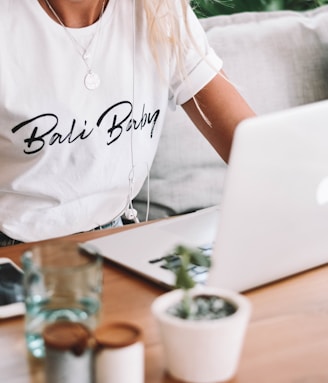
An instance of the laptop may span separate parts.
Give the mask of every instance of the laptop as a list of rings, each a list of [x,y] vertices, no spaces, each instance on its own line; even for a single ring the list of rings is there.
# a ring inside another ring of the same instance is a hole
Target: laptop
[[[163,267],[162,257],[170,253],[177,244],[203,248],[211,253],[212,266],[209,272],[205,272],[199,282],[243,292],[327,263],[328,259],[328,100],[248,119],[239,124],[235,134],[224,186],[223,196],[221,205],[135,227],[133,229],[100,238],[87,242],[97,247],[104,257],[155,282],[168,287],[172,286],[174,279],[173,273]]]

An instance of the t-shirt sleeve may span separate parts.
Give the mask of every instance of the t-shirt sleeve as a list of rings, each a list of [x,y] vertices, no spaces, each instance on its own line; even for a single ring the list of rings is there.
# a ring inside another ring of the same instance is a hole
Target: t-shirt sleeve
[[[196,16],[190,6],[188,9],[187,18],[189,26],[189,33],[185,26],[185,22],[181,21],[181,35],[184,52],[182,63],[179,65],[175,59],[171,59],[171,70],[169,103],[170,107],[174,109],[176,105],[181,105],[190,99],[200,90],[219,72],[222,67],[223,63],[221,59],[209,45],[206,34]],[[189,34],[191,32],[191,38]]]

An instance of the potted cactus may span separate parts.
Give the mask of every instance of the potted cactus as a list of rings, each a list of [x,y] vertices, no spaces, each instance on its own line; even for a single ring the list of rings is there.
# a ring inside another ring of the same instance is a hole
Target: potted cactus
[[[189,276],[188,268],[192,265],[210,266],[209,257],[202,255],[197,249],[190,249],[184,246],[178,246],[174,251],[180,259],[179,265],[170,266],[170,257],[167,258],[167,267],[175,273],[176,279],[176,289],[166,293],[156,298],[152,305],[152,311],[158,323],[165,360],[165,365],[169,374],[182,381],[196,383],[222,382],[232,378],[236,373],[244,338],[251,312],[251,305],[247,298],[231,290],[214,288],[209,286],[197,286]]]

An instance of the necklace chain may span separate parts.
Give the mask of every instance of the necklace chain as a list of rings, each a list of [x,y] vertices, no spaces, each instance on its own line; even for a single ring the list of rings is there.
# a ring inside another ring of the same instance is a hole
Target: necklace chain
[[[98,37],[100,30],[104,11],[105,7],[105,0],[103,0],[100,15],[98,21],[97,28],[90,40],[87,47],[83,47],[75,38],[70,32],[48,0],[45,1],[49,9],[63,28],[73,44],[77,51],[80,57],[81,57],[87,68],[87,73],[84,79],[84,83],[87,89],[92,90],[96,89],[100,84],[100,79],[98,75],[91,68],[91,64],[89,64],[90,55],[88,50],[91,48],[96,36]]]

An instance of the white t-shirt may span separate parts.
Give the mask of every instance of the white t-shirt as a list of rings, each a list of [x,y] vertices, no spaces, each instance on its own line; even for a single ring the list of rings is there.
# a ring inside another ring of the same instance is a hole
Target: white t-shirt
[[[184,103],[213,78],[222,65],[221,61],[207,45],[206,38],[194,14],[190,11],[189,17],[196,42],[202,43],[206,58],[190,47],[186,57],[185,68],[188,78],[183,82],[172,57],[161,67],[169,81],[161,81],[156,64],[152,57],[146,38],[146,22],[139,6],[134,24],[132,0],[110,0],[101,20],[89,27],[67,30],[50,18],[36,0],[0,0],[0,44],[2,53],[0,57],[0,230],[13,238],[24,241],[40,240],[89,230],[112,220],[123,213],[130,197],[134,197],[139,191],[151,166],[159,140],[167,106],[169,102],[173,105]],[[78,43],[85,47],[95,33],[90,49],[90,68],[100,76],[100,86],[94,90],[87,90],[84,84],[87,68],[78,50]]]

